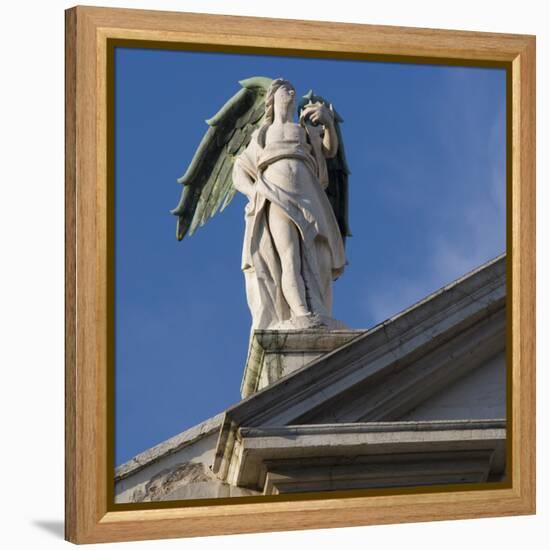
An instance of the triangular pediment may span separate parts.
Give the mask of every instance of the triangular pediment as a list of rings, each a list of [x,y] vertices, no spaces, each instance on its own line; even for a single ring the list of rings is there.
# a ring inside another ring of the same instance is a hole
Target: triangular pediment
[[[252,369],[245,370],[244,386],[254,393],[226,411],[138,455],[117,469],[117,498],[118,502],[203,498],[265,494],[502,481],[506,471],[506,259],[504,255],[470,273],[381,324],[369,330],[295,333],[259,333],[251,350],[265,355],[256,364],[250,354],[248,366],[272,366],[277,353],[283,353],[293,371],[271,381],[267,376],[267,387],[258,391],[261,376]],[[319,354],[302,367],[291,362],[308,353]]]
[[[269,428],[297,425],[314,425],[385,422],[407,419],[415,410],[429,418],[430,400],[441,401],[441,396],[447,393],[453,400],[452,386],[468,384],[468,378],[486,371],[488,367],[500,372],[504,364],[506,332],[506,256],[501,256],[440,290],[410,308],[308,364],[227,410],[220,433],[213,470],[223,477],[230,467],[240,428]],[[446,404],[435,403],[441,410]]]

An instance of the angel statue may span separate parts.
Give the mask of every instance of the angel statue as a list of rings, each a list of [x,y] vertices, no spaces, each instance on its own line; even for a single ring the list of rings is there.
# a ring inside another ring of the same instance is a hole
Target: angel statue
[[[239,82],[242,88],[207,122],[208,128],[185,174],[178,181],[184,185],[180,201],[172,213],[178,217],[177,237],[180,241],[187,233],[191,234],[217,212],[228,206],[237,190],[249,198],[245,211],[245,230],[241,267],[245,276],[247,300],[252,316],[252,329],[273,329],[344,328],[341,323],[332,318],[332,282],[342,274],[346,264],[344,241],[349,234],[347,219],[347,183],[349,172],[347,167],[340,128],[341,118],[331,104],[311,91],[300,100],[297,110],[299,123],[293,120],[296,93],[292,83],[282,78],[253,77]]]

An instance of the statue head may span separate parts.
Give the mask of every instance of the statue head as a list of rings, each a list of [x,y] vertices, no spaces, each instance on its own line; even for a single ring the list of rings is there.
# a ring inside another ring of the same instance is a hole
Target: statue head
[[[274,113],[276,109],[287,109],[289,104],[292,104],[292,110],[294,110],[294,104],[296,92],[294,86],[289,81],[282,78],[277,78],[271,82],[266,94],[265,101],[266,112],[265,113],[265,122],[270,125],[274,119]]]

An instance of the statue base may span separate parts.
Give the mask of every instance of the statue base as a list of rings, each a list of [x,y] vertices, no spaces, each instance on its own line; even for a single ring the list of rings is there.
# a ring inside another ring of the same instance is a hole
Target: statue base
[[[316,329],[327,331],[342,330],[349,330],[345,324],[333,318],[317,314],[310,314],[292,318],[276,326],[270,327],[270,330],[284,331],[291,330],[296,331]]]
[[[365,332],[365,330],[336,329],[327,329],[327,327],[284,330],[256,330],[252,332],[247,360],[241,386],[241,396],[245,398],[261,390],[323,355],[333,351]]]

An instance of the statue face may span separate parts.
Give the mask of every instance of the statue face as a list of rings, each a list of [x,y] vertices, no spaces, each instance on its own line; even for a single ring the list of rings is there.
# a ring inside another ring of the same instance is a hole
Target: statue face
[[[293,110],[294,109],[295,93],[295,89],[288,84],[284,84],[275,91],[273,98],[274,98],[274,106],[275,110],[287,110],[291,104]]]

